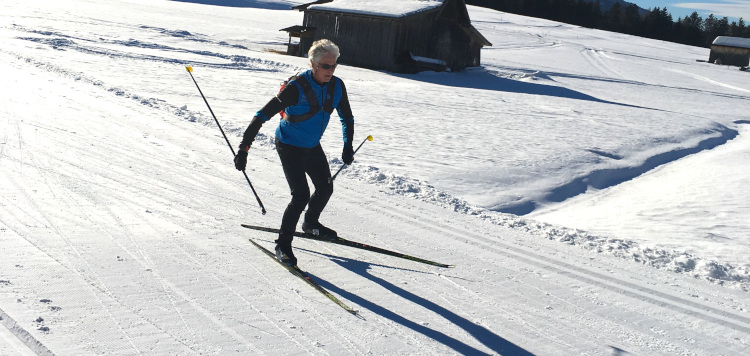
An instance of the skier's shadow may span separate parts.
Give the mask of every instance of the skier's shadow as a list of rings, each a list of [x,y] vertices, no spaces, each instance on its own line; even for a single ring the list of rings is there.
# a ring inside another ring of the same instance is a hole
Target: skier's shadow
[[[442,316],[471,335],[478,341],[496,353],[503,355],[534,355],[528,351],[496,334],[484,327],[476,324],[457,314],[431,301],[403,289],[383,279],[377,277],[369,273],[371,264],[365,262],[314,252],[327,257],[340,266],[374,282],[391,292],[403,298],[434,312]],[[469,355],[486,355],[487,353],[439,331],[410,320],[399,314],[366,299],[342,289],[310,273],[306,272],[311,276],[322,286],[330,291],[367,309],[381,316],[389,319],[435,340],[453,349],[460,354]]]

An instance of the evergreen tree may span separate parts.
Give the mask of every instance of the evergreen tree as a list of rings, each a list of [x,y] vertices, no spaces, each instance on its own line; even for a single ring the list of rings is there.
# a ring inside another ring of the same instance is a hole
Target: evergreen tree
[[[682,39],[680,42],[684,44],[699,46],[703,46],[702,39],[702,31],[704,24],[703,18],[699,16],[697,12],[693,12],[690,16],[686,16],[681,22],[685,30],[684,30]]]
[[[712,14],[704,20],[695,12],[675,22],[666,7],[662,8],[655,7],[642,17],[640,13],[641,9],[635,4],[624,6],[620,3],[614,3],[609,10],[602,12],[600,0],[466,0],[466,4],[481,6],[498,10],[527,16],[536,17],[587,27],[676,42],[697,46],[709,47],[717,36],[729,36],[750,38],[750,28],[742,18],[730,24],[727,17],[720,19]]]
[[[701,30],[703,27],[703,20],[701,16],[696,12],[695,11],[688,17],[686,16],[683,22],[687,27],[693,29],[697,30]]]
[[[629,4],[625,9],[624,17],[623,21],[625,29],[625,32],[629,34],[638,35],[640,30],[641,19],[638,6],[634,4]]]
[[[591,11],[591,16],[595,18],[593,28],[600,28],[601,20],[600,22],[602,10],[601,9],[601,5],[600,0],[596,0]]]
[[[533,16],[538,16],[537,5],[537,1],[535,0],[521,0],[521,10],[524,15]]]
[[[729,35],[735,37],[742,37],[743,32],[744,34],[744,29],[740,29],[738,22],[732,22],[729,27]]]
[[[669,40],[673,40],[673,21],[671,16],[666,7],[659,9],[658,7],[651,10],[644,18],[644,29],[646,32],[643,36],[656,39]]]
[[[622,18],[623,12],[620,3],[616,3],[607,11],[606,15],[606,22],[607,26],[606,29],[611,31],[618,32],[622,32],[624,28]]]
[[[718,21],[714,15],[710,14],[708,18],[707,17],[703,23],[703,46],[709,47],[714,40],[717,35],[715,35],[717,27],[717,23]]]
[[[720,19],[717,18],[711,14],[704,22],[703,30],[704,34],[705,46],[709,48],[711,44],[717,36],[726,36],[730,35],[730,27],[727,16]]]
[[[730,26],[729,22],[728,17],[724,17],[718,21],[717,30],[717,36],[728,36],[730,33]]]

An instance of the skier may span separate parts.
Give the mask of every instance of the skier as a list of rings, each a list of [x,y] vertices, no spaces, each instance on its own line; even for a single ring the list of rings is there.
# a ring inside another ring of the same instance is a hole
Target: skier
[[[289,83],[259,111],[255,115],[245,132],[237,154],[234,159],[236,170],[246,170],[248,150],[264,122],[268,120],[283,109],[284,116],[275,131],[275,144],[292,197],[284,212],[275,249],[279,261],[296,267],[297,261],[292,250],[293,235],[303,210],[307,207],[302,226],[302,231],[327,239],[334,240],[338,239],[337,232],[319,223],[319,217],[333,192],[333,184],[329,181],[331,175],[326,156],[320,144],[320,140],[329,122],[332,111],[336,108],[342,124],[343,136],[343,146],[342,159],[345,164],[352,165],[354,154],[352,145],[354,126],[354,120],[343,81],[333,74],[340,54],[338,46],[329,40],[323,39],[314,42],[308,52],[311,68],[297,76],[290,79]],[[306,175],[310,177],[315,189],[311,197]]]

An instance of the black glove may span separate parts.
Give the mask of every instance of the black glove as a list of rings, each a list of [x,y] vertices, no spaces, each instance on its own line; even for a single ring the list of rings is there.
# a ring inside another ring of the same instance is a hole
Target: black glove
[[[240,149],[237,153],[234,159],[235,166],[237,170],[242,171],[246,169],[247,162],[248,152],[243,149]]]
[[[351,165],[353,163],[354,157],[354,152],[352,146],[346,145],[343,150],[342,154],[342,158],[343,162],[347,165]]]

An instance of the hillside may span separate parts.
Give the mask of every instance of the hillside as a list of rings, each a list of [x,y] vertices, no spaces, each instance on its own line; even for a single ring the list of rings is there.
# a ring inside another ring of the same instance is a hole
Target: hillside
[[[727,254],[708,257],[700,253],[749,248],[740,236],[716,241],[714,247],[687,243],[679,249],[629,236],[607,236],[522,216],[580,197],[587,190],[607,191],[671,164],[723,146],[746,133],[747,73],[695,61],[709,56],[705,50],[469,7],[474,26],[494,44],[482,52],[482,67],[456,73],[395,74],[340,65],[335,74],[346,81],[356,121],[355,139],[374,136],[337,179],[334,195],[322,219],[346,238],[457,266],[446,269],[322,242],[294,240],[300,266],[341,300],[360,311],[361,319],[350,315],[291,274],[249,243],[249,238],[270,249],[274,235],[242,228],[242,223],[277,227],[290,194],[271,142],[276,118],[264,126],[252,150],[247,172],[269,213],[263,215],[184,66],[193,66],[196,79],[234,146],[257,109],[278,91],[280,81],[309,65],[305,59],[277,54],[288,38],[279,28],[301,23],[301,13],[278,9],[279,2],[254,2],[245,8],[178,1],[9,0],[0,13],[0,65],[3,69],[0,155],[0,355],[266,355],[289,354],[336,355],[586,355],[627,354],[743,355],[750,344],[749,266]],[[333,119],[322,142],[332,169],[340,168],[341,126]],[[708,220],[714,201],[691,199],[700,209],[668,209],[687,218]],[[717,221],[741,229],[748,210],[739,205]],[[746,201],[740,179],[733,188],[737,201]]]

